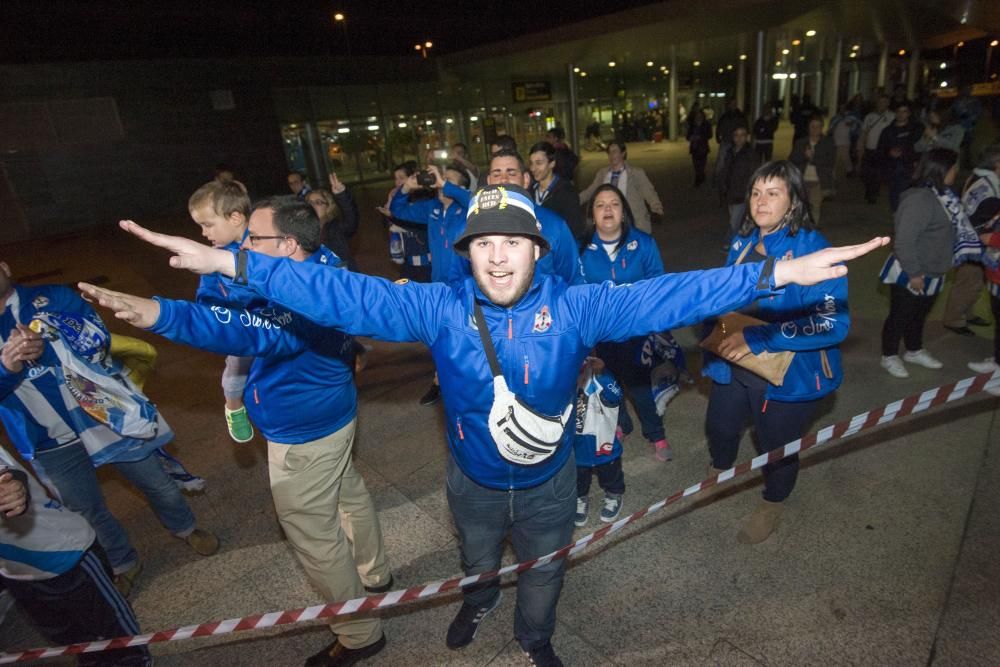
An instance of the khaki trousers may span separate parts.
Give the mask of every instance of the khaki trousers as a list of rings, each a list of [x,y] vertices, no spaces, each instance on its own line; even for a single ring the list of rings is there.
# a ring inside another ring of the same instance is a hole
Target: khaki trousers
[[[349,424],[332,434],[311,442],[292,445],[268,442],[268,462],[272,495],[279,522],[310,580],[329,603],[365,596],[364,585],[377,586],[388,582],[390,574],[376,510],[362,478],[353,465],[351,453],[357,420],[352,420]],[[376,617],[367,616],[344,621],[331,619],[330,628],[346,648],[360,648],[376,642],[382,635],[381,621]]]
[[[979,264],[966,262],[959,265],[955,270],[950,292],[945,307],[943,318],[943,325],[957,328],[967,326],[967,319],[971,314],[971,309],[977,301],[984,286],[984,271],[983,266]]]

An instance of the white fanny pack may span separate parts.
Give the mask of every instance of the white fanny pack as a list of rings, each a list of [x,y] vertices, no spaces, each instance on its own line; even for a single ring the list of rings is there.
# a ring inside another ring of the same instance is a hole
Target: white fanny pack
[[[532,465],[540,463],[551,457],[563,440],[574,404],[569,403],[561,416],[550,416],[539,413],[525,403],[509,389],[500,368],[492,341],[486,327],[482,311],[477,301],[474,306],[476,323],[493,376],[494,398],[489,417],[489,429],[501,457],[510,462],[521,465]]]

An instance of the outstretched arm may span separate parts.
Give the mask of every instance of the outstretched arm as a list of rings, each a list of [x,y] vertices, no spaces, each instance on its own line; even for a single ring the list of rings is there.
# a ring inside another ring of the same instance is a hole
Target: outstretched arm
[[[112,311],[117,319],[121,319],[138,328],[147,329],[153,326],[159,318],[160,312],[160,304],[154,300],[101,288],[91,284],[80,282],[77,286],[89,299]]]
[[[217,272],[230,278],[235,275],[235,260],[232,252],[211,247],[190,239],[153,232],[130,220],[122,220],[119,224],[122,229],[153,245],[164,248],[174,254],[169,261],[170,267],[187,270],[200,274],[207,274]]]
[[[848,246],[826,248],[794,259],[782,260],[775,263],[773,276],[775,288],[779,288],[789,284],[808,286],[847,275],[849,269],[842,263],[855,259],[889,243],[890,237],[876,237],[866,243]]]

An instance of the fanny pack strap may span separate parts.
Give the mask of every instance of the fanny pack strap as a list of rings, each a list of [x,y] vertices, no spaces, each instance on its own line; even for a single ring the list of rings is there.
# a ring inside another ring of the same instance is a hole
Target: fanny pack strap
[[[485,324],[485,318],[478,302],[474,300],[474,315],[478,331],[490,366],[491,372],[494,377],[502,376],[502,370],[499,364],[491,338]]]

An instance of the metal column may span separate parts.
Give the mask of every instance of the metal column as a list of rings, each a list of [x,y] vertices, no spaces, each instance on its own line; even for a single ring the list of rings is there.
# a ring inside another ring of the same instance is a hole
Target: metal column
[[[738,60],[737,69],[736,101],[739,109],[746,111],[746,60]],[[744,54],[746,50],[746,35],[741,33],[739,37],[739,49],[740,55]]]
[[[815,66],[815,75],[816,77],[814,87],[815,96],[812,102],[818,107],[822,107],[826,96],[823,89],[824,75],[823,71],[825,55],[825,49],[826,39],[825,36],[819,39],[818,46],[818,53]],[[831,113],[836,112],[833,109]]]
[[[829,110],[831,114],[836,114],[839,104],[839,87],[843,47],[843,37],[838,34],[835,44],[833,57],[830,69],[829,94],[827,104]]]
[[[765,31],[758,31],[756,37],[756,45],[754,65],[753,96],[753,113],[752,120],[761,117],[765,101],[764,99],[767,86],[767,82],[765,78],[765,68],[764,64],[765,52]]]
[[[669,94],[668,106],[669,114],[669,124],[668,137],[670,141],[677,141],[679,134],[679,110],[678,87],[677,82],[678,76],[677,65],[676,46],[671,44],[670,57]]]
[[[568,117],[570,142],[570,146],[579,153],[581,152],[581,144],[578,129],[578,108],[576,82],[576,76],[573,63],[569,63],[567,66],[569,89],[569,106]]]
[[[889,48],[887,43],[883,42],[881,45],[880,50],[877,72],[876,86],[879,92],[885,92],[888,58],[888,52]]]
[[[920,53],[919,48],[914,47],[911,52],[911,56],[908,68],[907,79],[907,99],[914,100],[917,92],[918,79],[921,73],[920,62]]]

